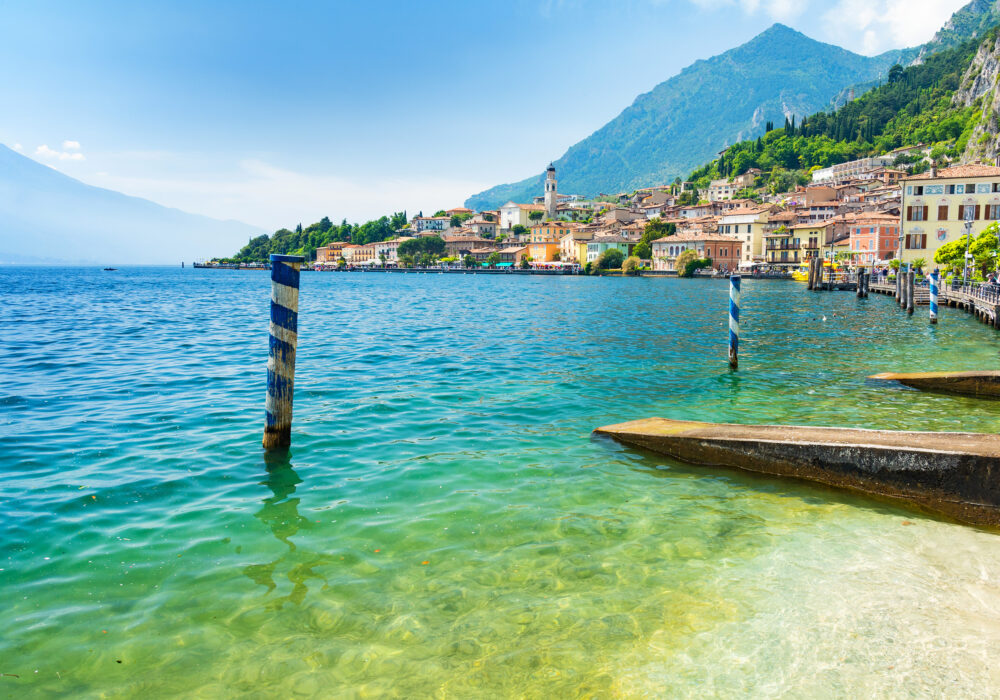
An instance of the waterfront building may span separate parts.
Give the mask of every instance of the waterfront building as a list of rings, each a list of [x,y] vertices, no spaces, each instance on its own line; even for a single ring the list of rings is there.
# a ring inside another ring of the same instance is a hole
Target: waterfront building
[[[765,262],[771,266],[782,267],[796,267],[809,260],[822,254],[822,248],[826,240],[827,231],[833,225],[825,222],[796,224],[790,226],[782,226],[770,232],[764,236],[765,244]]]
[[[499,251],[500,261],[500,266],[504,266],[519,265],[527,250],[526,246],[514,246],[512,247],[505,248]]]
[[[385,263],[393,265],[398,264],[398,248],[401,243],[407,240],[412,240],[412,237],[400,237],[395,239],[386,241],[379,242],[374,244],[375,248],[375,258],[381,262],[383,255],[385,258]]]
[[[551,262],[561,258],[560,244],[555,241],[541,241],[539,242],[532,242],[527,244],[527,256],[534,262]]]
[[[926,172],[903,179],[901,204],[903,244],[899,258],[906,263],[922,257],[930,265],[938,248],[965,235],[967,216],[971,218],[971,235],[976,236],[987,226],[1000,218],[1000,168],[992,165],[970,164],[939,169],[933,168]]]
[[[711,258],[714,270],[733,271],[738,269],[743,256],[742,251],[745,243],[736,236],[712,233],[678,234],[657,239],[651,243],[654,270],[663,271],[676,271],[676,258],[685,250],[691,249],[696,251],[699,258]]]
[[[730,210],[722,215],[718,222],[718,233],[725,235],[733,235],[739,238],[743,244],[741,248],[744,263],[748,264],[763,259],[763,237],[774,205],[762,205]]]
[[[353,264],[355,261],[355,255],[357,250],[358,261],[361,259],[361,253],[359,250],[362,246],[354,244],[345,243],[342,247],[341,252],[342,256],[348,264]]]
[[[495,249],[498,247],[496,243],[493,239],[484,238],[476,235],[470,231],[463,231],[462,233],[448,234],[442,236],[445,243],[445,255],[449,257],[461,257],[469,253],[473,248],[491,248]]]
[[[595,230],[580,230],[578,229],[569,231],[560,238],[560,259],[565,262],[576,262],[581,264],[587,261],[587,244],[595,237]]]
[[[451,228],[451,216],[431,217],[416,216],[411,221],[411,225],[417,234],[430,233],[438,233],[443,232]]]
[[[546,176],[544,184],[544,207],[546,215],[550,219],[556,217],[556,208],[558,203],[557,184],[554,165],[551,162],[546,171]]]
[[[596,237],[587,243],[587,253],[586,262],[595,262],[600,255],[609,250],[619,250],[627,258],[635,244],[635,243],[619,236],[607,236],[599,238]]]
[[[880,261],[886,261],[895,258],[898,252],[899,238],[899,220],[895,216],[873,213],[865,215],[860,215],[854,220],[849,228],[849,249],[853,262],[859,265],[870,266]]]
[[[472,214],[476,213],[472,210],[464,207],[458,207],[446,210],[445,209],[445,214],[449,217],[460,215]]]
[[[325,246],[316,249],[316,263],[321,264],[336,264],[341,258],[343,254],[342,250],[345,243],[341,242],[332,242]]]

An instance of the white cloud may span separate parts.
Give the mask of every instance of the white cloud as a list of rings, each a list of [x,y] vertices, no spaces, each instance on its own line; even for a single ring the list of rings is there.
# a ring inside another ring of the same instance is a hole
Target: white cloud
[[[63,149],[67,151],[79,151],[81,147],[79,141],[65,140],[62,145]]]
[[[23,148],[22,144],[18,143],[14,143],[12,147],[13,150],[19,152],[23,152]]]
[[[51,148],[44,143],[36,148],[34,155],[47,159],[54,160],[68,160],[81,161],[86,159],[83,154],[79,152],[58,151]]]
[[[838,0],[822,14],[827,35],[838,43],[867,54],[876,54],[892,48],[912,47],[928,41],[956,10],[965,5],[965,0]]]
[[[807,10],[809,4],[808,0],[690,0],[697,6],[703,9],[712,11],[738,7],[745,15],[753,15],[761,13],[776,21],[789,21],[797,17]]]

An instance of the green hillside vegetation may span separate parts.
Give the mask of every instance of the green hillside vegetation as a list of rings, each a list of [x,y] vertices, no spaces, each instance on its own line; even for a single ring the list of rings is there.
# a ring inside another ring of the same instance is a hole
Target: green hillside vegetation
[[[688,178],[700,188],[707,187],[710,180],[737,175],[755,167],[765,172],[762,184],[768,184],[772,191],[784,191],[797,182],[808,182],[808,171],[920,143],[933,145],[931,156],[937,159],[959,157],[981,115],[978,104],[965,108],[951,106],[952,98],[981,41],[972,40],[929,56],[923,64],[904,68],[897,64],[890,69],[887,82],[833,112],[819,112],[805,118],[797,126],[794,119],[754,140],[743,141],[727,148],[719,158],[696,170]],[[896,165],[905,167],[917,159],[901,156]],[[908,168],[914,172],[925,166],[918,164]],[[987,34],[991,41],[997,35],[995,29]]]
[[[350,242],[358,245],[393,239],[407,223],[406,212],[396,212],[391,217],[387,216],[361,224],[351,224],[344,220],[338,227],[327,217],[303,229],[300,223],[294,231],[283,228],[270,235],[262,235],[252,239],[234,257],[222,259],[221,262],[266,262],[271,254],[302,255],[308,260],[315,259],[315,250],[332,242]]]

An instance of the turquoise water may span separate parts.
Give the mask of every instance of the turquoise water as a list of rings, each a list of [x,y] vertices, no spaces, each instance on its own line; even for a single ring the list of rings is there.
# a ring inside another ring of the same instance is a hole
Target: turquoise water
[[[382,697],[981,696],[1000,693],[1000,537],[841,492],[730,471],[689,467],[590,436],[594,427],[641,417],[920,429],[1000,430],[1000,405],[865,383],[875,371],[997,368],[1000,335],[946,307],[938,327],[900,313],[885,297],[807,293],[799,283],[745,280],[741,371],[726,367],[727,284],[701,280],[556,278],[441,275],[303,274],[293,447],[287,457],[265,460],[261,448],[269,284],[267,273],[168,269],[0,269],[0,377],[0,697]]]

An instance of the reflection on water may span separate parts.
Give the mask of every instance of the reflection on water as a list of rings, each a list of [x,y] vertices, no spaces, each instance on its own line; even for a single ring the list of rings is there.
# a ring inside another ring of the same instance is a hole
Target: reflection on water
[[[262,522],[287,549],[279,558],[268,563],[247,565],[242,572],[256,583],[266,587],[269,594],[277,588],[274,578],[276,571],[283,572],[293,587],[287,595],[269,598],[268,608],[280,610],[286,602],[298,605],[302,603],[308,591],[307,582],[311,579],[327,580],[315,568],[331,561],[330,557],[299,548],[291,539],[302,528],[310,528],[310,521],[298,513],[300,498],[292,497],[302,480],[292,467],[288,450],[280,450],[266,453],[264,457],[267,478],[262,482],[273,494],[263,500],[263,505],[253,516]]]

